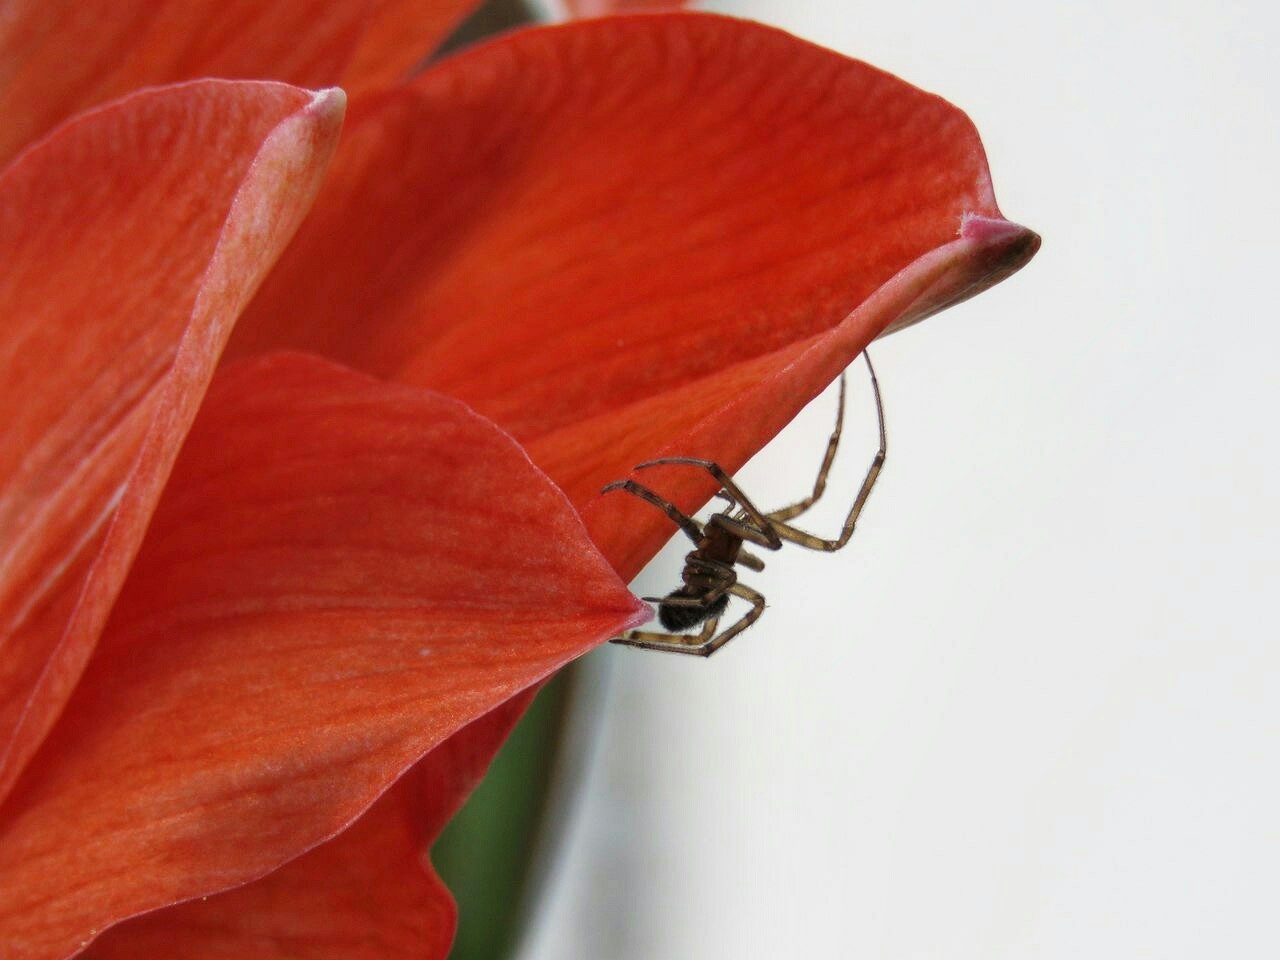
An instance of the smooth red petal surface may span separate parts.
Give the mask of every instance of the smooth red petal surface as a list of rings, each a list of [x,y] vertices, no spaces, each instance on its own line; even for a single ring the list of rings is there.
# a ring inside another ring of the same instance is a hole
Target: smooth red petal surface
[[[142,87],[207,77],[279,80],[305,87],[343,86],[351,95],[401,79],[434,48],[475,4],[473,0],[194,0],[8,0],[0,16],[0,164],[72,114]]]
[[[96,960],[134,960],[148,956],[176,960],[433,960],[446,958],[457,922],[453,898],[427,863],[425,851],[486,770],[493,755],[532,696],[532,691],[517,697],[459,731],[425,757],[346,831],[260,880],[228,892],[175,906],[122,924],[107,932],[84,956]]]
[[[245,354],[279,344],[302,345],[360,368],[455,394],[512,432],[582,508],[601,486],[658,450],[710,453],[734,467],[776,433],[777,414],[792,415],[876,334],[925,311],[922,288],[939,256],[967,280],[938,287],[927,308],[940,307],[1027,260],[1035,246],[1028,230],[1008,224],[1013,242],[960,241],[964,222],[1004,223],[995,204],[980,141],[969,120],[954,106],[872,68],[761,25],[712,16],[664,14],[583,22],[521,32],[454,57],[353,116],[342,153],[308,222],[239,325],[228,350]],[[821,381],[769,379],[861,305],[856,335],[842,334]],[[766,410],[768,417],[729,424],[736,437],[708,438],[698,424],[770,382],[771,395],[737,411]],[[894,284],[915,292],[875,299]],[[670,528],[652,511],[651,529]]]
[[[60,722],[0,813],[0,938],[17,960],[64,956],[121,918],[259,878],[344,829],[426,751],[645,614],[592,545],[573,507],[508,437],[456,401],[409,387],[381,383],[310,358],[278,355],[229,369],[215,383],[189,436],[98,649]]]
[[[76,682],[133,558],[160,490],[236,316],[297,226],[312,198],[338,134],[343,108],[341,91],[315,94],[282,85],[211,81],[141,93],[67,125],[0,175],[0,314],[7,324],[0,350],[0,406],[7,419],[0,440],[0,797],[38,746]]]

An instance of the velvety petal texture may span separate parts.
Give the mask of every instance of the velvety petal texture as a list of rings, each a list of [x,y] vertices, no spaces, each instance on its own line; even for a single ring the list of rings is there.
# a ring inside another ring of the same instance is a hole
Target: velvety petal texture
[[[646,613],[591,544],[575,510],[511,439],[454,400],[409,387],[384,384],[310,358],[280,355],[226,370],[207,397],[94,657],[57,727],[0,814],[0,929],[15,960],[65,956],[120,919],[259,878],[343,830],[424,753]]]
[[[976,130],[959,109],[888,74],[759,24],[706,15],[662,14],[580,22],[513,34],[443,62],[404,89],[364,103],[352,118],[345,147],[306,225],[241,322],[229,350],[242,354],[280,345],[303,346],[369,371],[456,395],[512,432],[589,517],[605,552],[626,576],[671,528],[664,517],[615,496],[598,508],[590,503],[602,485],[659,452],[712,456],[732,470],[762,446],[876,336],[964,298],[1022,265],[1037,249],[1036,235],[1001,218]],[[827,335],[825,361],[795,366],[795,359]],[[708,496],[714,485],[688,470],[680,485]],[[605,530],[613,513],[632,543],[625,547]],[[343,264],[345,269],[317,275],[315,263]]]
[[[143,87],[206,77],[278,80],[305,87],[343,86],[350,95],[398,81],[427,56],[475,4],[473,0],[193,0],[7,0],[0,12],[0,164],[72,114]]]
[[[345,102],[340,91],[314,93],[272,83],[206,81],[141,93],[75,120],[10,166],[0,179],[0,310],[7,326],[0,344],[0,406],[7,418],[0,440],[0,798],[38,746],[76,682],[133,559],[148,520],[233,322],[307,210],[337,139]]]

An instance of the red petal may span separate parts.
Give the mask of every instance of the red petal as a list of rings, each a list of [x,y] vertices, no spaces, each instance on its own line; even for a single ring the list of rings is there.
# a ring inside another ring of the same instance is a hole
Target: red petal
[[[474,0],[266,0],[9,0],[0,23],[0,135],[0,166],[17,151],[74,113],[141,87],[205,77],[273,79],[308,87],[343,85],[351,95],[401,78],[438,44],[473,5]]]
[[[363,19],[364,32],[341,76],[336,81],[354,97],[400,82],[426,59],[473,10],[481,5],[482,0],[383,0]],[[303,3],[301,9],[314,13],[316,5]]]
[[[1025,261],[1034,249],[1032,234],[999,218],[980,142],[969,120],[951,105],[868,66],[759,25],[711,16],[668,14],[583,22],[518,33],[440,63],[404,91],[364,105],[309,221],[236,330],[230,350],[245,353],[281,344],[302,345],[356,366],[456,395],[514,433],[579,505],[644,457],[663,449],[707,453],[736,467],[880,331],[960,298]],[[827,364],[806,367],[805,377],[776,378],[812,340],[838,328]],[[698,425],[713,414],[732,434],[718,439]],[[982,236],[959,238],[965,222],[995,224]],[[856,331],[838,326],[857,307]],[[730,402],[748,420],[726,422]]]
[[[28,153],[0,177],[0,311],[7,325],[0,365],[0,408],[8,414],[0,449],[0,797],[37,747],[78,678],[127,571],[167,473],[235,318],[307,209],[337,136],[343,108],[341,91],[316,94],[277,84],[206,82],[142,93],[79,119]]]
[[[262,879],[226,893],[182,904],[120,925],[107,932],[84,956],[99,960],[136,960],[141,957],[162,957],[166,960],[204,960],[251,957],[255,960],[442,960],[448,953],[456,923],[454,900],[426,861],[425,850],[480,778],[531,696],[524,693],[459,731],[430,753],[345,832]]]
[[[597,418],[536,439],[529,447],[532,455],[578,502],[594,540],[624,578],[631,579],[672,534],[666,517],[631,496],[596,496],[600,486],[629,472],[610,452],[621,448],[636,462],[668,455],[712,459],[734,473],[846,367],[879,333],[906,326],[977,293],[1015,271],[1034,255],[1040,238],[1024,228],[1001,219],[968,218],[959,237],[918,259],[882,286],[833,329],[773,352],[711,373],[694,383],[647,399],[613,415]],[[691,513],[708,500],[719,486],[703,471],[668,467],[645,478],[646,484],[660,481],[662,493]],[[682,429],[662,435],[659,426],[679,421]],[[815,451],[815,471],[821,451]]]
[[[15,958],[62,957],[120,918],[257,879],[341,831],[427,750],[601,641],[643,618],[642,608],[592,546],[572,506],[508,437],[455,401],[408,387],[384,384],[309,358],[284,355],[229,369],[210,390],[93,660],[55,729],[0,818],[0,929]]]

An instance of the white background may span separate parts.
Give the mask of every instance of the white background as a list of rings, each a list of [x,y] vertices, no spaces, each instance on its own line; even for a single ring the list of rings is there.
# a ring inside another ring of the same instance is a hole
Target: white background
[[[1043,251],[1021,274],[976,299],[882,343],[874,350],[889,413],[890,459],[850,548],[832,556],[785,548],[753,582],[770,597],[766,618],[709,662],[612,648],[593,655],[597,681],[610,680],[595,756],[558,874],[525,960],[715,960],[719,958],[1243,958],[1280,956],[1280,641],[1277,625],[1277,385],[1280,43],[1270,4],[853,2],[761,2],[713,6],[766,21],[889,70],[962,106],[981,130],[1003,212],[1044,235]],[[835,399],[828,393],[740,476],[747,490],[774,507],[803,493],[820,458]],[[855,367],[849,414],[854,424],[820,529],[834,529],[874,445],[869,395]],[[636,584],[637,592],[667,592],[677,581],[683,547],[675,545]]]

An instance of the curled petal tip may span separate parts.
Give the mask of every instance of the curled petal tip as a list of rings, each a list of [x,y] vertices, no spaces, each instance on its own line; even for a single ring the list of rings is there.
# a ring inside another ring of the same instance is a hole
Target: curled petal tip
[[[999,282],[1017,272],[1032,259],[1040,247],[1041,239],[1037,233],[1019,224],[997,217],[966,215],[961,222],[960,239],[969,245],[969,271],[972,276],[972,286],[954,302],[965,299]]]
[[[330,87],[311,91],[311,99],[303,111],[319,137],[331,137],[335,139],[344,122],[347,105],[347,94],[341,87]]]
[[[1015,270],[1031,259],[1040,247],[1041,239],[1038,234],[1023,226],[1001,218],[976,215],[968,215],[961,221],[960,236],[984,248],[990,258],[1010,262]]]
[[[345,111],[347,96],[343,88],[335,86],[313,90],[311,107],[318,110],[322,109],[337,112]]]

